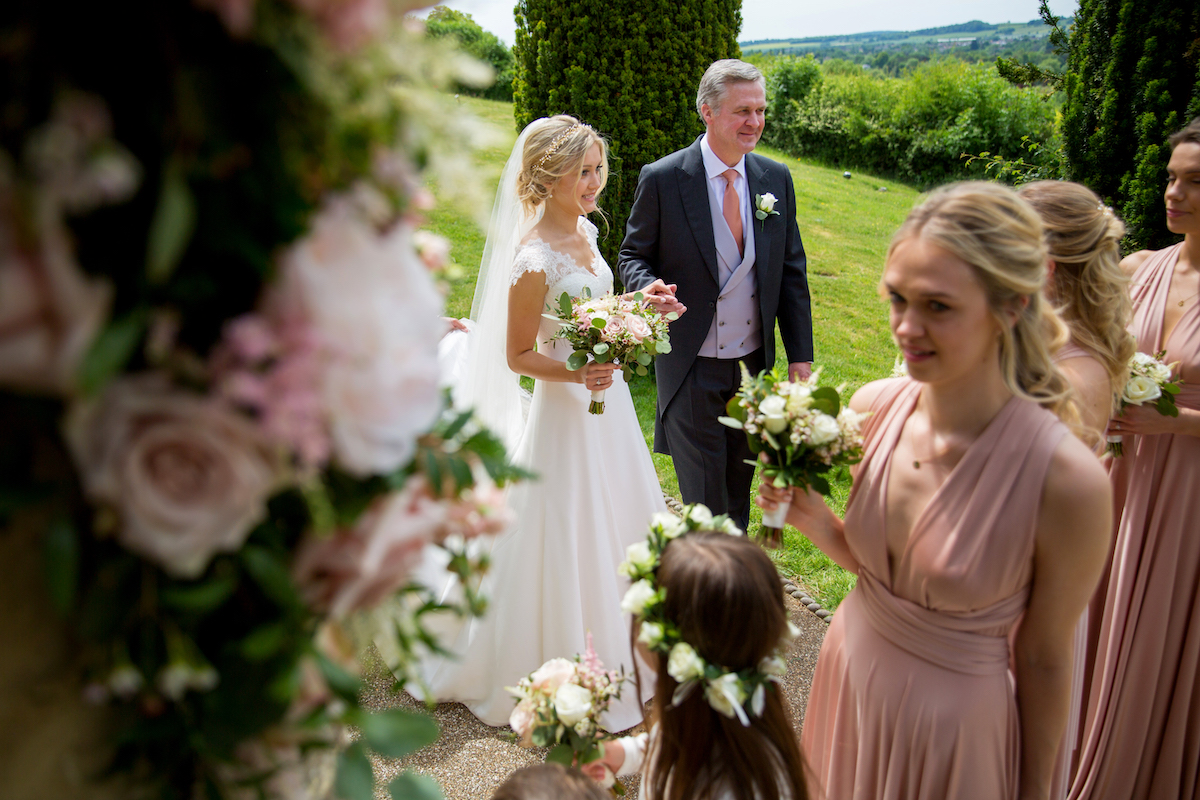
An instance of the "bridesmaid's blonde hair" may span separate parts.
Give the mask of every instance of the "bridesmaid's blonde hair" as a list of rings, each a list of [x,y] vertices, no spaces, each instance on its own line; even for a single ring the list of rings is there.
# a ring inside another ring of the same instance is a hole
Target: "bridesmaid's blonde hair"
[[[606,186],[608,173],[607,146],[601,136],[591,127],[568,115],[560,115],[536,120],[530,124],[522,155],[522,168],[517,178],[516,190],[518,199],[527,213],[531,213],[551,195],[551,184],[563,177],[579,174],[588,150],[594,145],[599,145],[601,153],[601,184],[597,194]]]
[[[1125,232],[1124,225],[1091,189],[1077,183],[1058,181],[1039,181],[1021,186],[1017,193],[1039,213],[1045,227],[1049,258],[1057,264],[1049,285],[1050,295],[1067,325],[1075,342],[1096,356],[1108,374],[1112,399],[1112,410],[1116,411],[1128,373],[1128,364],[1136,348],[1136,340],[1127,330],[1132,313],[1128,279],[1119,266],[1121,258],[1119,243]]]
[[[911,212],[893,238],[888,251],[889,260],[898,243],[919,237],[949,252],[967,264],[986,293],[990,310],[1000,326],[1000,367],[1005,385],[1014,394],[1040,404],[1076,429],[1081,425],[1069,383],[1055,365],[1052,355],[1068,341],[1068,329],[1041,295],[1047,272],[1047,252],[1043,237],[1043,227],[1038,214],[1011,189],[994,183],[977,181],[952,184],[934,191]],[[1011,314],[1016,314],[1016,324],[1009,323]]]

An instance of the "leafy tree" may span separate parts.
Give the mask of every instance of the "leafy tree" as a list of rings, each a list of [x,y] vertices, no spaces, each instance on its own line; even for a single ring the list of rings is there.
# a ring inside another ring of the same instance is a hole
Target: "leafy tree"
[[[427,34],[432,38],[452,37],[458,41],[460,48],[475,58],[491,65],[496,75],[495,83],[485,89],[463,86],[458,87],[460,92],[497,100],[513,100],[513,56],[509,48],[494,34],[483,29],[469,14],[438,5],[429,14],[426,23]]]
[[[1169,157],[1166,138],[1200,112],[1200,5],[1193,0],[1081,0],[1069,46],[1069,57],[1064,82],[1067,99],[1061,123],[1070,177],[1089,186],[1121,211],[1129,231],[1127,244],[1134,248],[1167,246],[1173,238],[1166,229],[1162,196],[1165,167]]]
[[[601,246],[611,263],[615,260],[641,167],[691,143],[704,127],[695,110],[696,89],[703,72],[714,60],[741,56],[736,37],[741,25],[741,0],[518,0],[516,8],[517,26],[513,51],[516,64],[514,95],[516,124],[520,129],[536,118],[562,113],[570,114],[595,127],[610,143],[610,177],[603,204],[611,219],[611,231]]]

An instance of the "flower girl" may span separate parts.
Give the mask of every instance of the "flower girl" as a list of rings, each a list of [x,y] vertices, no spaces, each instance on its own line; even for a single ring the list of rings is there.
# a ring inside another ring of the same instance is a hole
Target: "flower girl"
[[[786,669],[785,653],[795,634],[787,618],[780,580],[772,561],[724,516],[715,518],[703,505],[688,506],[682,519],[664,513],[655,516],[646,542],[632,545],[622,569],[634,582],[623,604],[638,624],[638,645],[657,670],[651,733],[606,741],[604,758],[582,768],[588,774],[602,780],[607,769],[624,776],[643,769],[643,796],[652,800],[804,800],[804,766],[791,720],[776,682]]]

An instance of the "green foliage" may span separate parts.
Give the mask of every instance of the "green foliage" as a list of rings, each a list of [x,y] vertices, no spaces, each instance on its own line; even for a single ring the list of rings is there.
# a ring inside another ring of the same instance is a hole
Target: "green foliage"
[[[534,119],[561,113],[570,114],[595,127],[610,143],[610,178],[602,203],[611,220],[610,233],[602,243],[603,254],[614,264],[641,167],[691,143],[704,129],[695,109],[696,88],[705,69],[715,60],[741,55],[735,40],[742,21],[739,0],[622,0],[602,4],[593,0],[518,0],[514,56],[517,62],[514,92],[516,127],[522,128]]]
[[[1066,97],[1062,126],[1070,177],[1089,186],[1119,210],[1126,223],[1128,249],[1161,248],[1174,240],[1166,228],[1162,197],[1168,153],[1166,138],[1200,111],[1200,48],[1195,43],[1200,37],[1200,6],[1191,0],[1164,0],[1152,4],[1130,0],[1081,0],[1069,46],[1068,70],[1064,82]]]
[[[512,101],[513,95],[514,60],[511,50],[494,34],[483,29],[469,14],[442,6],[435,6],[426,19],[426,32],[432,38],[453,37],[463,51],[477,59],[490,65],[495,72],[495,83],[484,89],[461,85],[457,87],[460,92],[489,99]]]
[[[920,65],[905,79],[866,74],[858,66],[845,70],[846,62],[823,65],[824,74],[802,100],[788,99],[771,107],[765,137],[770,144],[794,155],[813,158],[837,167],[855,167],[927,187],[951,180],[984,177],[987,172],[985,164],[962,160],[963,153],[989,153],[1019,155],[1042,167],[1051,154],[1026,148],[1029,140],[1044,142],[1053,139],[1054,110],[1033,91],[1014,88],[988,68],[947,60]],[[778,69],[796,70],[790,62],[782,62],[769,72],[769,81],[783,83],[775,77]]]
[[[767,81],[767,94],[769,106],[784,105],[790,101],[803,102],[814,88],[822,82],[821,67],[812,55],[800,58],[788,57],[777,62],[769,74]]]

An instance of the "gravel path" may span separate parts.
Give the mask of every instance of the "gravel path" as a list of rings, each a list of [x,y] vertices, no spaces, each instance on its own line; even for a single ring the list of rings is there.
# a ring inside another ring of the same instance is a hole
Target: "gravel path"
[[[445,703],[437,706],[433,713],[442,729],[442,735],[432,746],[404,759],[375,758],[376,774],[382,780],[376,791],[379,800],[388,800],[385,784],[402,771],[409,769],[432,776],[442,787],[448,800],[484,800],[517,768],[543,761],[544,750],[525,750],[509,740],[509,728],[491,728],[480,722],[461,704]],[[799,734],[817,657],[827,626],[826,621],[801,604],[795,595],[807,594],[785,581],[785,599],[791,619],[802,631],[789,653],[788,671],[784,679],[784,690]],[[423,706],[404,693],[392,693],[393,678],[372,647],[364,662],[365,694],[363,700],[367,708],[379,710],[397,707],[419,709]],[[633,777],[626,782],[629,799],[638,797],[638,779]]]

